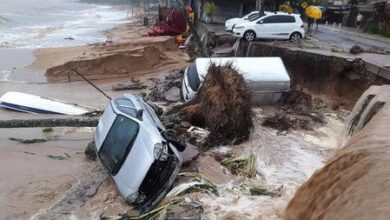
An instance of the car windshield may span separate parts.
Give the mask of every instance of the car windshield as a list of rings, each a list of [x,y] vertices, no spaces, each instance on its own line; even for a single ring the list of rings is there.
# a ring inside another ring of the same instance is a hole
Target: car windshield
[[[124,113],[130,116],[135,117],[136,117],[137,113],[137,109],[136,111],[134,104],[128,99],[122,98],[118,98],[120,99],[115,99],[114,102],[117,108]]]
[[[251,14],[249,17],[248,15],[248,20],[252,21],[258,19],[260,17],[259,13],[255,13]]]
[[[252,17],[249,17],[249,21],[254,21],[260,18],[261,17],[262,17],[266,14],[262,13],[256,13],[250,16]]]
[[[200,85],[200,79],[197,71],[196,62],[193,62],[189,67],[187,71],[187,78],[190,86],[193,91],[197,91]]]
[[[114,175],[119,171],[131,149],[136,138],[139,130],[139,125],[135,121],[118,114],[109,132],[106,137],[102,146],[98,154],[101,160],[110,173]]]

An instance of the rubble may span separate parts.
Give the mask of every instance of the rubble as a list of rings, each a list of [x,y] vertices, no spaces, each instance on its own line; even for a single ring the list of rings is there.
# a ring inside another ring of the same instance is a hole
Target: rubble
[[[26,144],[41,143],[49,141],[49,139],[27,139],[13,138],[9,138],[9,140],[15,141],[22,144]]]
[[[65,160],[69,158],[69,155],[65,156],[67,157],[61,155],[57,156],[53,155],[47,155],[48,158],[56,160]]]
[[[112,88],[114,91],[129,90],[139,90],[147,88],[147,86],[143,84],[140,80],[136,80],[133,78],[131,78],[131,82],[126,84],[122,83],[117,84],[112,86]]]
[[[281,110],[269,116],[263,121],[262,125],[268,127],[274,128],[280,131],[286,131],[290,129],[297,129],[312,130],[316,125],[325,123],[322,115],[318,113],[312,112],[305,112],[290,108],[285,109],[287,110]]]
[[[250,193],[251,195],[260,196],[269,196],[273,197],[277,196],[281,196],[282,191],[283,187],[282,186],[274,190],[267,189],[266,187],[260,186],[255,186],[251,188],[250,189]]]
[[[279,131],[287,131],[291,129],[297,129],[312,130],[316,125],[325,123],[323,115],[313,109],[314,107],[319,108],[326,107],[326,103],[324,103],[322,99],[316,98],[313,100],[311,95],[301,90],[293,90],[288,92],[280,102],[278,111],[266,117],[262,123],[263,126],[270,127],[278,130]]]
[[[360,46],[356,44],[352,46],[349,52],[352,54],[358,54],[364,52],[364,49]]]
[[[181,70],[175,70],[170,73],[170,74],[166,76],[164,80],[155,79],[155,85],[151,88],[149,93],[146,95],[146,99],[154,102],[161,101],[165,101],[176,102],[181,100],[180,93],[181,85],[181,81],[183,73],[183,71]]]
[[[176,86],[169,88],[165,93],[164,95],[165,99],[166,100],[172,102],[176,102],[180,101],[181,97],[180,96],[180,89],[177,87]]]

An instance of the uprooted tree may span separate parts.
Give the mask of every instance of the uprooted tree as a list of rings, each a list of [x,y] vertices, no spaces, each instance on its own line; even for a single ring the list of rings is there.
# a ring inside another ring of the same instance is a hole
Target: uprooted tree
[[[194,99],[187,103],[174,109],[166,114],[178,114],[185,120],[196,126],[207,128],[210,132],[209,136],[206,139],[203,147],[211,147],[219,145],[234,144],[238,144],[244,141],[248,140],[251,131],[253,127],[251,104],[251,95],[247,85],[242,75],[230,64],[222,66],[211,64],[207,74],[202,85],[199,89],[197,95]]]

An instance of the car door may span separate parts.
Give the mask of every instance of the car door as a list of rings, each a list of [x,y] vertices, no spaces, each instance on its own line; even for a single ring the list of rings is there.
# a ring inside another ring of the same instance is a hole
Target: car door
[[[257,38],[274,38],[275,34],[278,33],[278,28],[275,24],[277,20],[276,15],[272,15],[265,17],[257,21],[255,28]]]
[[[295,17],[290,15],[277,15],[276,22],[278,22],[274,25],[277,26],[277,33],[275,33],[275,38],[282,39],[288,39],[290,35],[293,31],[295,23]]]

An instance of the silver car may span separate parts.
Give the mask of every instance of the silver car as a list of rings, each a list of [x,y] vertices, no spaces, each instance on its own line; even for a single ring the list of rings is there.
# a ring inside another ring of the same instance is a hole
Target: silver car
[[[166,132],[153,107],[146,103],[143,99],[138,96],[128,93],[117,99],[113,99],[107,107],[97,126],[95,136],[95,144],[98,157],[103,165],[108,171],[116,184],[118,189],[127,202],[131,204],[142,213],[152,209],[166,194],[169,189],[172,185],[181,167],[183,160],[179,151],[185,150],[185,144],[173,135]]]

